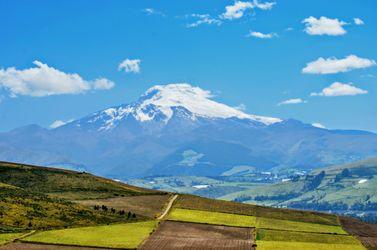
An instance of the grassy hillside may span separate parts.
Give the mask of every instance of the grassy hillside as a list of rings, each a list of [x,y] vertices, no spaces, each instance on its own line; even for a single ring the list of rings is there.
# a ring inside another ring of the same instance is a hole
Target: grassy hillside
[[[377,157],[354,163],[319,169],[305,176],[292,176],[290,180],[282,183],[253,188],[248,190],[237,192],[223,196],[222,199],[238,201],[283,207],[288,207],[304,209],[328,211],[335,211],[341,214],[345,212],[358,214],[364,212],[365,220],[376,218],[377,208]]]
[[[159,193],[158,191],[154,191],[133,186],[92,175],[84,172],[78,172],[53,168],[45,168],[28,165],[4,162],[0,162],[0,182],[36,192],[48,194],[58,197],[72,199],[108,198],[110,197],[139,195],[144,194]]]
[[[86,199],[116,197],[127,197],[141,195],[154,195],[163,193],[131,186],[88,174],[65,170],[2,162],[0,162],[0,232],[14,232],[33,229],[45,229],[59,227],[67,227],[89,225],[104,224],[123,221],[127,222],[135,219],[128,218],[127,214],[119,214],[120,208],[111,212],[110,208],[93,210],[93,206],[85,206],[71,201],[78,199]],[[142,219],[144,217],[139,214],[136,219]]]

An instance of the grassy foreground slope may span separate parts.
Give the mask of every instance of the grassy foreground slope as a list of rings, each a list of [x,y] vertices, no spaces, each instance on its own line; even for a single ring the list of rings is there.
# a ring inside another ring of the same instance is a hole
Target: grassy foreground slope
[[[79,199],[102,198],[123,196],[127,196],[156,193],[162,193],[160,192],[141,188],[114,181],[87,173],[53,168],[48,168],[22,164],[4,162],[0,162],[0,182],[15,186],[30,191],[53,195],[54,197],[72,199],[70,200]]]
[[[124,197],[142,195],[148,195],[163,194],[160,192],[139,188],[89,174],[59,169],[4,162],[0,162],[0,232],[15,232],[33,229],[43,229],[78,226],[104,224],[116,222],[129,221],[126,216],[118,213],[107,212],[96,210],[91,207],[86,206],[72,202],[72,200],[81,199],[111,197]]]

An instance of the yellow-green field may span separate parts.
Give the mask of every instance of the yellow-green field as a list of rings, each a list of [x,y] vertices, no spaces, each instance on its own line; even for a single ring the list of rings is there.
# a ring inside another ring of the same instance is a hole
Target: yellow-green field
[[[271,229],[282,230],[295,231],[310,232],[323,233],[344,234],[348,234],[339,226],[333,226],[321,224],[301,222],[285,220],[267,218],[257,217],[256,222],[256,227],[259,228]]]
[[[324,243],[302,242],[295,242],[273,241],[257,241],[257,249],[260,250],[288,250],[286,249],[295,250],[349,250],[365,250],[365,249],[362,245],[342,244],[332,244]]]
[[[174,208],[168,216],[168,220],[180,221],[200,223],[222,225],[230,226],[247,227],[255,227],[256,217],[252,216],[224,213],[195,210],[184,209]]]
[[[307,250],[305,249],[336,250],[349,250],[353,249],[357,250],[361,249],[365,249],[357,239],[352,236],[346,235],[334,235],[330,234],[310,233],[300,232],[286,231],[274,230],[258,229],[257,234],[256,241],[258,248],[263,250],[282,249],[300,249]]]
[[[335,235],[331,234],[311,233],[299,232],[287,231],[273,230],[261,229],[257,229],[257,235],[256,239],[264,241],[276,241],[299,242],[310,242],[338,244],[343,244],[360,245],[360,243],[357,239],[352,236],[348,235]]]
[[[43,243],[68,245],[85,246],[120,248],[136,248],[145,239],[150,235],[157,225],[157,221],[148,221],[144,222],[140,222],[123,224],[118,224],[103,226],[85,227],[68,229],[45,231],[30,236],[23,239],[23,241]]]
[[[0,234],[0,245],[2,245],[14,240],[15,239],[16,239],[23,235],[25,233],[3,233],[5,234]]]

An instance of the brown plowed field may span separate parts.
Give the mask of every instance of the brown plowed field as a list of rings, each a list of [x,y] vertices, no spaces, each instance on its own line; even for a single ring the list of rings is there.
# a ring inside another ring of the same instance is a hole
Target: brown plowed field
[[[235,249],[239,250],[248,249],[248,250],[253,249],[254,240],[253,239],[253,229],[249,228],[244,228],[220,226],[190,223],[166,221],[163,221],[158,228],[143,244],[140,249],[146,250],[165,249],[186,249],[195,250],[218,249]]]
[[[37,244],[25,243],[18,242],[14,243],[11,243],[4,246],[0,246],[0,250],[107,250],[104,248],[97,248],[83,247],[67,246],[55,245],[41,244]]]
[[[377,249],[377,224],[369,224],[353,218],[345,217],[340,217],[340,221],[344,229],[350,234],[358,237],[358,238],[363,244],[365,246],[369,249]]]

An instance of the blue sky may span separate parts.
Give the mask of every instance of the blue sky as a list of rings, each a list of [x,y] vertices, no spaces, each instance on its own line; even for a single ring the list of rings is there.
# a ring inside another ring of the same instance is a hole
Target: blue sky
[[[232,106],[245,106],[248,113],[283,118],[294,118],[309,123],[319,123],[329,128],[377,130],[377,49],[377,17],[375,13],[377,2],[372,0],[304,1],[284,0],[252,2],[214,1],[127,1],[14,1],[0,1],[0,99],[0,131],[35,123],[47,127],[54,121],[79,118],[95,111],[135,100],[149,87],[158,84],[185,82],[212,91],[218,100]],[[52,83],[45,79],[35,78],[33,73],[21,71],[27,69],[39,69],[34,61],[50,70],[53,77],[56,72],[63,82],[67,74],[77,73],[81,79],[74,78],[68,87],[57,78]],[[140,72],[131,67],[127,73],[125,68],[118,70],[119,64],[126,59],[140,60]],[[51,90],[51,84],[57,84]]]

